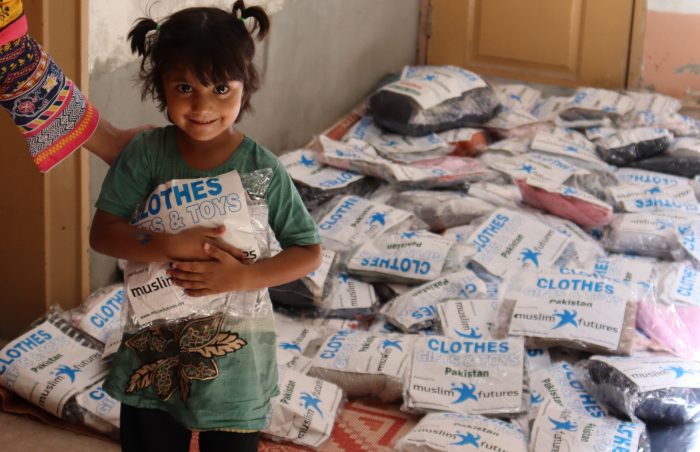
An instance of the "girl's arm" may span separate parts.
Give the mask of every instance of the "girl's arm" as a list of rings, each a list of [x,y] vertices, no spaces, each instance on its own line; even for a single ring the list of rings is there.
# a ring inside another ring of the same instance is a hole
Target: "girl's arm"
[[[139,133],[143,131],[152,129],[154,126],[148,125],[127,129],[121,129],[117,128],[105,119],[100,118],[96,129],[89,139],[84,143],[84,147],[110,165],[116,158],[125,146]]]
[[[211,258],[204,250],[204,243],[216,243],[225,230],[225,226],[220,226],[211,228],[201,227],[192,228],[177,234],[158,233],[140,230],[129,223],[128,219],[113,215],[103,211],[97,210],[93,219],[90,234],[90,245],[97,252],[114,257],[141,262],[163,262],[175,259],[202,260]]]
[[[287,248],[272,258],[261,260],[253,264],[243,264],[233,257],[226,248],[220,249],[207,243],[204,248],[211,260],[204,262],[192,262],[174,261],[169,273],[173,278],[174,283],[186,289],[187,294],[193,296],[202,296],[231,291],[247,291],[275,286],[290,282],[305,276],[317,268],[321,262],[321,245],[293,246]]]

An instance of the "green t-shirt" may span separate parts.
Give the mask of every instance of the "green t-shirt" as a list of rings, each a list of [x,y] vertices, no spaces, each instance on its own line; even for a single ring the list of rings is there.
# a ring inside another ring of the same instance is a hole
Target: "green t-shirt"
[[[271,398],[278,393],[273,314],[266,291],[260,291],[259,308],[251,318],[213,316],[180,322],[165,328],[153,328],[124,336],[122,344],[114,356],[111,370],[104,387],[111,396],[131,406],[168,411],[182,424],[191,429],[240,429],[259,430],[265,427]],[[217,176],[235,170],[242,174],[265,168],[272,168],[273,174],[265,196],[269,209],[268,222],[283,248],[321,243],[313,218],[309,214],[284,167],[272,153],[246,137],[228,160],[215,169],[199,170],[189,167],[181,158],[177,149],[175,127],[169,126],[138,135],[124,150],[109,169],[96,205],[98,209],[117,216],[130,218],[139,204],[159,185],[171,180]]]

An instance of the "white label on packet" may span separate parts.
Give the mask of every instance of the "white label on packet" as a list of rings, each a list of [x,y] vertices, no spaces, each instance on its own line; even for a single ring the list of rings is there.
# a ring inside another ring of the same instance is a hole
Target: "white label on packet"
[[[409,410],[426,410],[458,412],[468,414],[484,414],[517,413],[524,409],[523,400],[524,345],[523,338],[511,338],[504,340],[471,340],[458,339],[441,336],[419,337],[415,342],[410,370],[404,389],[405,396],[404,405]]]
[[[487,148],[488,151],[500,151],[505,152],[512,155],[519,155],[527,153],[529,150],[529,141],[518,138],[512,138],[503,140],[490,144]]]
[[[120,325],[120,328],[111,330],[111,331],[105,342],[105,346],[103,352],[102,357],[106,358],[113,354],[118,350],[121,343],[122,338],[123,334],[123,325]]]
[[[573,131],[568,132],[562,129],[554,129],[553,131],[547,132],[538,132],[535,136],[530,146],[532,150],[545,152],[580,160],[596,164],[600,166],[608,166],[598,155],[594,144],[589,141],[582,135]]]
[[[648,287],[656,276],[656,269],[658,262],[654,260],[641,257],[611,254],[607,257],[602,257],[598,259],[589,266],[579,269],[571,267],[563,267],[558,270],[564,275],[578,275],[587,276],[594,275],[600,278],[604,278],[636,286]]]
[[[531,111],[534,116],[544,121],[552,121],[558,118],[560,112],[564,110],[571,99],[570,97],[563,97],[551,96],[544,99],[540,99],[534,106]]]
[[[357,242],[371,239],[413,217],[411,213],[403,210],[394,208],[387,205],[376,203],[357,196],[344,196],[337,203],[318,223],[319,231],[322,238],[349,246]]]
[[[510,322],[509,334],[554,339],[576,340],[616,350],[621,336],[627,302],[632,299],[629,288],[621,283],[594,277],[564,275],[552,273],[529,273],[522,274],[520,284],[509,288],[506,294],[506,299],[517,300]]]
[[[445,276],[417,287],[384,305],[381,312],[395,324],[399,326],[405,331],[410,331],[423,324],[432,322],[436,317],[437,313],[435,305],[439,302],[451,298],[459,298],[463,299],[480,298],[498,299],[499,287],[494,283],[486,283],[470,270],[462,270]]]
[[[373,146],[376,150],[385,155],[390,156],[394,154],[419,153],[434,150],[441,150],[449,151],[449,144],[434,132],[423,136],[413,137],[389,133],[384,131],[378,127],[370,116],[365,116],[358,121],[345,135],[344,139],[352,139],[363,140]]]
[[[526,85],[518,84],[506,84],[504,85],[498,85],[495,89],[499,96],[501,101],[501,104],[509,109],[521,109],[529,112],[535,105],[541,96],[541,92]]]
[[[430,281],[440,276],[450,249],[453,243],[439,235],[424,231],[403,231],[405,232],[383,234],[362,245],[354,253],[347,265],[350,274],[355,272],[365,274],[372,273],[390,275],[414,282]]]
[[[630,168],[620,168],[613,173],[613,174],[620,183],[625,184],[645,186],[671,187],[688,186],[690,181],[689,179],[683,177],[660,173],[649,171]]]
[[[353,171],[341,170],[331,167],[326,166],[318,162],[318,155],[315,151],[307,150],[297,150],[279,156],[279,159],[286,168],[292,179],[308,186],[323,190],[340,189],[364,178],[365,176]]]
[[[645,424],[622,421],[612,418],[592,418],[585,414],[581,414],[561,406],[549,400],[540,409],[534,423],[531,433],[530,450],[541,452],[578,451],[594,451],[637,452],[641,435],[645,432]]]
[[[632,213],[639,212],[675,211],[693,214],[700,213],[700,205],[697,200],[693,190],[689,185],[672,187],[627,185],[610,187],[609,190],[614,200],[623,211]]]
[[[518,109],[509,109],[501,111],[501,112],[486,123],[484,124],[484,128],[493,129],[509,130],[537,123],[540,120],[528,112]]]
[[[642,234],[655,235],[665,240],[674,235],[678,226],[686,224],[698,218],[693,216],[677,212],[665,212],[662,214],[649,213],[639,214],[639,213],[619,215],[620,220],[617,224],[615,233],[618,235],[627,235]]]
[[[633,99],[625,95],[620,94],[616,92],[608,90],[591,88],[580,88],[571,99],[568,107],[578,108],[603,112],[608,114],[623,115],[631,111],[634,105]]]
[[[595,356],[589,359],[600,361],[613,367],[622,373],[639,387],[640,392],[652,391],[667,388],[700,388],[700,363],[671,356],[647,355],[639,355],[632,357]]]
[[[64,405],[72,396],[105,377],[110,368],[101,360],[102,352],[81,345],[49,322],[45,321],[11,342],[0,351],[0,385],[13,391],[32,403],[48,411],[60,418]]]
[[[700,305],[700,273],[690,265],[684,264],[678,264],[668,276],[666,281],[663,282],[663,293],[659,295],[664,297],[667,303],[672,304],[675,302],[680,302],[698,306]]]
[[[260,250],[252,226],[246,199],[247,194],[236,170],[219,176],[197,179],[178,179],[169,181],[156,187],[136,216],[133,224],[141,229],[156,232],[176,234],[190,228],[200,226],[210,227],[223,224],[227,227],[222,239],[239,249],[252,261],[260,257]],[[128,262],[125,272],[126,293],[135,315],[134,323],[143,324],[162,318],[178,318],[191,312],[192,304],[202,304],[202,298],[193,298],[185,295],[184,290],[172,284],[172,278],[166,274],[167,268],[164,263],[154,263],[148,264]],[[225,297],[212,297],[220,298],[225,302]]]
[[[605,252],[598,242],[574,223],[556,216],[546,216],[544,221],[554,227],[557,231],[570,239],[574,244],[576,251],[576,264],[586,266],[593,263],[597,259],[605,255]]]
[[[541,161],[535,161],[529,157],[523,158],[500,159],[490,162],[489,166],[510,176],[515,179],[525,179],[530,178],[536,175],[540,178],[556,185],[562,184],[574,174],[564,169],[558,168]]]
[[[461,96],[466,91],[487,86],[485,82],[475,74],[463,69],[452,66],[430,66],[410,67],[404,69],[400,80],[385,86],[380,89],[398,93],[412,98],[424,109],[429,109],[447,100]]]
[[[615,134],[599,140],[597,144],[603,148],[608,149],[615,149],[624,147],[633,144],[660,139],[672,139],[673,135],[666,129],[644,127],[644,128],[627,129],[622,130]]]
[[[697,220],[687,224],[680,225],[675,228],[675,234],[679,239],[683,248],[696,262],[700,262],[700,221]]]
[[[545,178],[544,178],[537,174],[528,176],[526,180],[527,184],[550,192],[577,199],[600,207],[612,211],[612,207],[608,204],[600,200],[594,196],[588,193],[570,186],[555,185]]]
[[[117,286],[103,295],[85,315],[77,326],[77,328],[87,333],[93,337],[106,344],[112,330],[120,330],[122,304],[124,300],[124,290],[123,286]]]
[[[603,139],[611,136],[618,133],[618,129],[614,127],[598,126],[596,127],[587,128],[585,132],[586,137],[590,140],[595,141]]]
[[[526,348],[525,362],[529,373],[533,372],[538,369],[550,366],[551,364],[551,357],[549,349],[543,348]]]
[[[120,402],[114,399],[105,392],[102,386],[103,380],[76,396],[76,402],[83,408],[92,414],[108,422],[118,429],[120,425],[120,410],[121,406]]]
[[[440,303],[436,306],[440,323],[441,331],[444,336],[455,337],[473,340],[482,339],[488,339],[492,337],[490,331],[495,322],[500,302],[496,300],[473,299],[475,300],[450,300]]]
[[[427,413],[418,423],[397,445],[397,451],[422,451],[449,452],[457,449],[474,447],[474,448],[504,452],[525,452],[527,448],[527,436],[524,431],[510,423],[477,415],[464,415],[456,413]]]
[[[665,96],[657,93],[633,92],[624,93],[634,101],[634,110],[637,112],[648,112],[656,116],[662,116],[677,113],[681,108],[681,104],[679,100],[669,96]]]
[[[563,257],[573,254],[574,246],[572,241],[552,228],[522,213],[505,209],[497,209],[469,238],[467,242],[476,248],[476,254],[473,260],[483,267],[489,272],[497,276],[502,276],[511,271],[516,271],[523,268],[538,269],[546,269],[550,268]]]
[[[585,389],[572,366],[566,362],[559,362],[534,370],[529,376],[531,393],[530,402],[535,409],[541,406],[547,401],[551,401],[563,407],[597,418],[607,417],[607,411]]]
[[[325,282],[336,254],[333,250],[322,249],[322,260],[320,265],[317,269],[306,275],[305,279],[308,284],[306,284],[313,286],[308,288],[314,296],[314,297],[319,298],[322,296]]]
[[[336,310],[357,309],[371,309],[377,302],[377,297],[373,285],[352,277],[344,272],[340,272],[333,276],[332,288],[328,296],[324,297],[318,307],[322,309],[332,311]]]
[[[700,156],[700,138],[694,137],[682,137],[673,141],[666,153],[678,157],[686,156],[684,157],[696,157]]]
[[[264,433],[310,447],[318,448],[330,438],[340,404],[343,398],[343,391],[336,385],[319,379],[313,378],[292,370],[286,370],[280,377],[279,386],[281,394],[271,399],[272,408],[269,417],[269,425],[262,431]]]
[[[338,371],[366,374],[380,374],[401,379],[409,362],[413,338],[406,335],[375,335],[368,332],[344,329],[338,331],[322,345],[313,362],[313,367],[323,368]]]

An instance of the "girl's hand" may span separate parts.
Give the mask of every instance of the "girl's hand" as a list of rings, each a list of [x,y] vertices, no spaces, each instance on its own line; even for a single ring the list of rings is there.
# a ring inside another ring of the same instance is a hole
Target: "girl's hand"
[[[204,296],[232,291],[241,290],[246,287],[247,271],[248,267],[240,262],[244,257],[242,252],[231,245],[222,242],[215,246],[205,242],[203,246],[204,251],[211,260],[200,262],[192,262],[174,261],[168,273],[173,279],[173,283],[184,288],[187,295],[195,297]]]
[[[216,243],[221,242],[220,238],[225,232],[225,226],[221,225],[216,227],[194,227],[177,234],[168,234],[165,245],[165,254],[172,260],[191,260],[200,261],[209,260],[210,256],[204,249],[204,245],[208,243]]]

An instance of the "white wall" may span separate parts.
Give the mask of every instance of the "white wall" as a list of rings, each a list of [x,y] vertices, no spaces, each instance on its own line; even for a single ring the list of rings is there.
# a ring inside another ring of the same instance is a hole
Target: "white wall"
[[[419,0],[262,0],[263,5],[272,11],[271,36],[257,48],[256,62],[263,78],[263,87],[253,96],[252,103],[256,113],[243,119],[240,125],[242,131],[277,153],[302,146],[314,135],[333,123],[369,94],[383,76],[415,61],[418,33]],[[156,20],[185,6],[214,4],[229,9],[233,1],[162,0],[158,2],[141,0],[90,0],[90,97],[104,116],[118,126],[127,127],[145,123],[161,125],[167,123],[151,101],[141,102],[139,88],[135,82],[139,62],[129,54],[126,35],[134,20],[144,15],[148,5],[152,3],[151,15]],[[91,257],[91,286],[95,288],[107,284],[116,277],[114,260],[92,252]],[[97,159],[91,156],[91,204],[95,202],[107,166]]]

